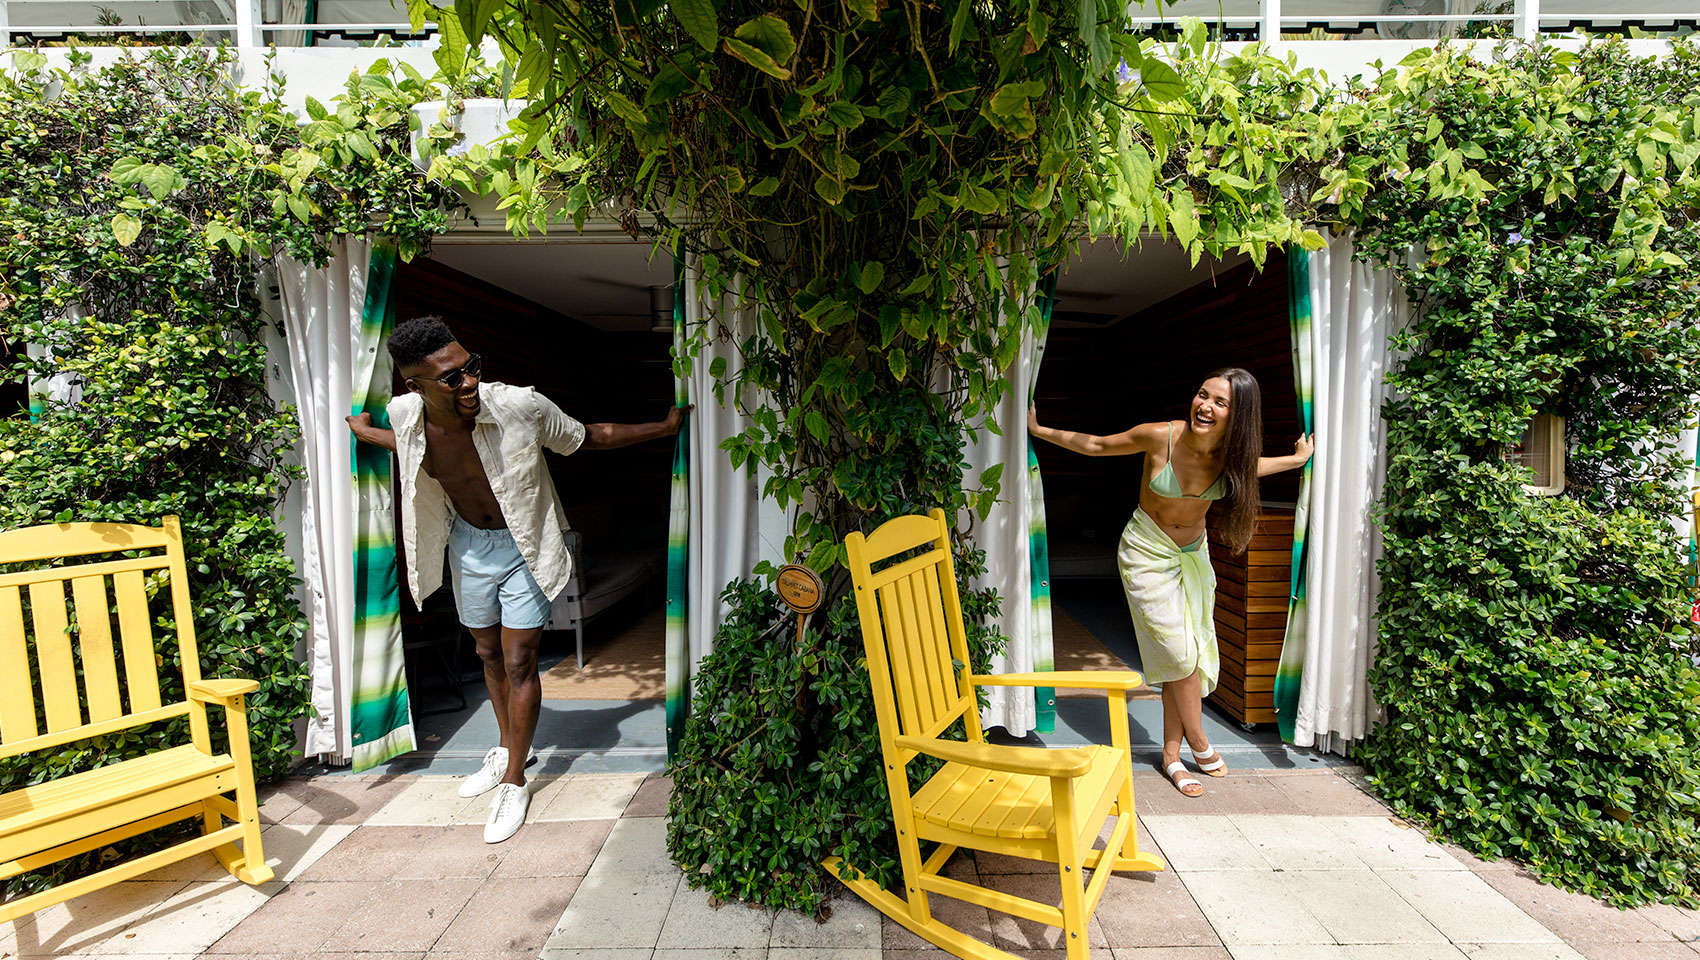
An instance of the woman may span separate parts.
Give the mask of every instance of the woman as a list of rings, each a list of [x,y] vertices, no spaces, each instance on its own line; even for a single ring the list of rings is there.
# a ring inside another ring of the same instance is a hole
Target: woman
[[[1118,566],[1128,600],[1146,679],[1160,685],[1164,714],[1163,769],[1177,789],[1189,798],[1203,795],[1202,783],[1188,775],[1178,756],[1184,734],[1200,771],[1214,777],[1225,776],[1227,764],[1210,746],[1202,728],[1201,701],[1216,686],[1219,664],[1213,614],[1215,580],[1206,543],[1206,517],[1212,501],[1226,499],[1225,544],[1234,554],[1246,550],[1259,510],[1259,477],[1302,466],[1314,450],[1310,437],[1300,437],[1290,457],[1261,457],[1262,426],[1259,386],[1246,370],[1229,367],[1211,372],[1194,395],[1187,420],[1141,424],[1117,435],[1099,436],[1042,427],[1030,408],[1028,433],[1087,456],[1146,455],[1139,505],[1123,533],[1118,550]]]

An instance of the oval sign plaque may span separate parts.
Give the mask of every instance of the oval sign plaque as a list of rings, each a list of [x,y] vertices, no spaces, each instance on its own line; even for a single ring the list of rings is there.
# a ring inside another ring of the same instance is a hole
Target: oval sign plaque
[[[785,604],[799,614],[813,613],[822,605],[824,598],[824,582],[811,568],[797,564],[789,564],[780,568],[775,581],[777,590]]]

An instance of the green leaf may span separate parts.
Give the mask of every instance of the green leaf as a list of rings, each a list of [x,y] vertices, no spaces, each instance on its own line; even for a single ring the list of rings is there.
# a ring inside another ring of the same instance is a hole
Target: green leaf
[[[469,44],[460,19],[451,12],[438,10],[436,20],[438,27],[438,46],[432,55],[440,71],[451,80],[458,80],[464,72],[468,54]]]
[[[304,107],[309,119],[317,121],[323,121],[329,116],[328,112],[322,103],[310,95],[306,95],[304,101]]]
[[[304,224],[309,223],[311,218],[311,207],[305,198],[297,195],[291,195],[287,197],[286,203],[289,210],[298,220]]]
[[[783,67],[765,52],[743,41],[732,38],[726,38],[721,42],[728,53],[761,71],[782,80],[790,79],[792,71]]]
[[[734,35],[739,39],[767,54],[776,64],[784,65],[794,56],[797,46],[788,23],[778,15],[766,14],[751,19],[738,27]]]
[[[847,192],[846,188],[842,182],[826,174],[822,174],[816,180],[814,186],[815,192],[823,199],[835,206],[842,202]]]
[[[138,238],[142,225],[140,220],[125,213],[119,212],[112,217],[110,223],[111,229],[115,239],[122,246],[129,246]]]
[[[767,176],[752,186],[746,192],[748,196],[763,197],[771,195],[778,189],[780,182],[776,177]]]
[[[882,261],[870,261],[862,265],[857,284],[862,293],[872,295],[883,283],[886,269]]]
[[[670,0],[669,7],[676,17],[692,38],[705,52],[714,52],[719,42],[717,15],[712,0]]]
[[[970,21],[972,6],[971,0],[958,0],[953,14],[948,42],[948,52],[953,55],[957,49]]]
[[[861,125],[864,119],[862,111],[854,104],[843,101],[834,101],[826,106],[825,111],[828,118],[837,126],[847,131],[852,130]]]
[[[378,159],[378,153],[365,132],[361,130],[351,130],[344,136],[343,140],[353,152],[366,159],[373,160]]]
[[[1154,100],[1164,102],[1181,99],[1186,93],[1185,83],[1175,69],[1165,62],[1152,58],[1146,58],[1139,66],[1140,79],[1146,94]]]
[[[908,369],[908,357],[903,349],[893,349],[887,352],[888,367],[893,377],[899,380],[905,379]]]
[[[828,424],[825,418],[818,410],[810,409],[805,413],[805,422],[807,431],[818,442],[823,444],[827,443],[829,436]]]
[[[648,106],[663,103],[693,86],[692,81],[672,63],[665,63],[652,80],[645,95],[644,104]]]

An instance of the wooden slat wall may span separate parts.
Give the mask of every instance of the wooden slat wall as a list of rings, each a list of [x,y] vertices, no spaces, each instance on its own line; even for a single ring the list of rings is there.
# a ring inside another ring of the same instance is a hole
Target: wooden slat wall
[[[1263,400],[1264,452],[1269,455],[1289,454],[1298,432],[1298,411],[1292,368],[1288,312],[1288,286],[1284,254],[1273,253],[1261,273],[1248,264],[1231,269],[1107,329],[1059,328],[1052,331],[1035,393],[1042,421],[1049,426],[1098,434],[1118,433],[1140,422],[1185,418],[1193,392],[1209,369],[1229,365],[1245,367],[1259,380]],[[1044,443],[1038,445],[1052,542],[1092,532],[1091,539],[1111,547],[1138,500],[1143,457],[1086,458]],[[1298,473],[1290,472],[1263,479],[1261,493],[1264,500],[1291,501],[1297,498]],[[1139,269],[1137,254],[1127,269]],[[1057,308],[1072,309],[1065,298]]]
[[[1242,723],[1274,723],[1273,686],[1287,620],[1294,518],[1291,510],[1265,508],[1246,552],[1235,556],[1212,547],[1212,564],[1216,572],[1215,619],[1221,668],[1218,685],[1211,698]],[[1210,513],[1211,540],[1215,541],[1219,511]]]
[[[581,422],[644,422],[662,419],[673,402],[673,381],[669,358],[670,334],[604,332],[435,261],[423,259],[397,267],[397,321],[425,314],[442,315],[467,349],[485,356],[485,372],[491,379],[515,385],[533,386]],[[564,458],[549,455],[551,470],[564,504],[571,513],[574,503],[611,502],[633,505],[630,516],[665,533],[673,444],[658,441],[610,451],[591,451]],[[635,289],[632,294],[647,308],[647,291]]]

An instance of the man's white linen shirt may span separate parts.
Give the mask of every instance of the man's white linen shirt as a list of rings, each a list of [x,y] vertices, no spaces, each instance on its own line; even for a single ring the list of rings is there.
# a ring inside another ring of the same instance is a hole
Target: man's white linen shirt
[[[567,523],[543,454],[544,447],[566,456],[579,448],[585,437],[585,427],[532,389],[485,380],[479,387],[480,406],[472,433],[473,443],[509,530],[534,579],[550,600],[561,594],[571,575],[571,558],[562,533]],[[401,526],[409,576],[409,587],[417,608],[442,585],[448,537],[456,513],[440,483],[424,471],[425,437],[423,398],[410,392],[391,401],[387,408],[396,439],[404,508]]]

